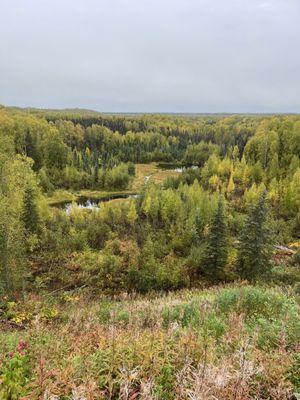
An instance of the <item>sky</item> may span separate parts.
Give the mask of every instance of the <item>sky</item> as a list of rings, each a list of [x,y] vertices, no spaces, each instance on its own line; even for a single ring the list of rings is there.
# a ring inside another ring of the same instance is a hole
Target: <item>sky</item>
[[[49,108],[86,108],[106,112],[238,112],[300,112],[300,0],[0,0],[0,104],[7,105]]]

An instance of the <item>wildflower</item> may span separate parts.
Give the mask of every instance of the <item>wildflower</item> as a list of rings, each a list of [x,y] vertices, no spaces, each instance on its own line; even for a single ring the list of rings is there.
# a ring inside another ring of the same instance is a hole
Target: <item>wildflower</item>
[[[28,348],[28,343],[23,341],[21,341],[18,343],[17,350],[22,356],[22,351]]]

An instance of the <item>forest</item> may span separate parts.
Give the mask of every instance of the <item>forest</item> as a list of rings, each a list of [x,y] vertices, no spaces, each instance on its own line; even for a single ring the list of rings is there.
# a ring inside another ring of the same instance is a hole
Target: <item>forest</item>
[[[300,115],[103,114],[85,110],[58,110],[24,109],[0,106],[0,398],[4,400],[27,399],[65,400],[122,399],[236,399],[295,399],[300,389],[300,324],[299,311],[300,289]],[[93,208],[80,205],[82,197],[93,202]]]

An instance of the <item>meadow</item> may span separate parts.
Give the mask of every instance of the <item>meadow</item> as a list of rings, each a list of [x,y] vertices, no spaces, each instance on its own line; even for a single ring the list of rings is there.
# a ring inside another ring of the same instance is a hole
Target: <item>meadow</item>
[[[124,295],[114,299],[101,298],[93,299],[80,292],[55,294],[42,298],[28,298],[25,303],[9,304],[6,313],[10,315],[11,325],[2,325],[0,340],[2,368],[0,390],[1,398],[8,399],[169,399],[292,399],[299,387],[299,358],[296,353],[299,349],[300,335],[299,307],[294,295],[281,289],[250,286],[242,283],[235,285],[220,286],[208,289],[184,290],[176,293],[135,296]]]

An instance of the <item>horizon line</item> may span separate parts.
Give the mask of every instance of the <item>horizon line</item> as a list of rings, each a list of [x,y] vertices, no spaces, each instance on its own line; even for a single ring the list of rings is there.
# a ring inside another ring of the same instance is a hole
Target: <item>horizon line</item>
[[[108,111],[92,109],[81,107],[71,107],[55,108],[39,106],[20,106],[8,105],[0,104],[0,108],[14,109],[18,109],[26,111],[31,111],[29,110],[38,111],[55,111],[59,112],[68,111],[82,111],[94,113],[107,114],[130,114],[142,114],[151,115],[155,114],[162,115],[299,115],[300,111],[120,111]]]

